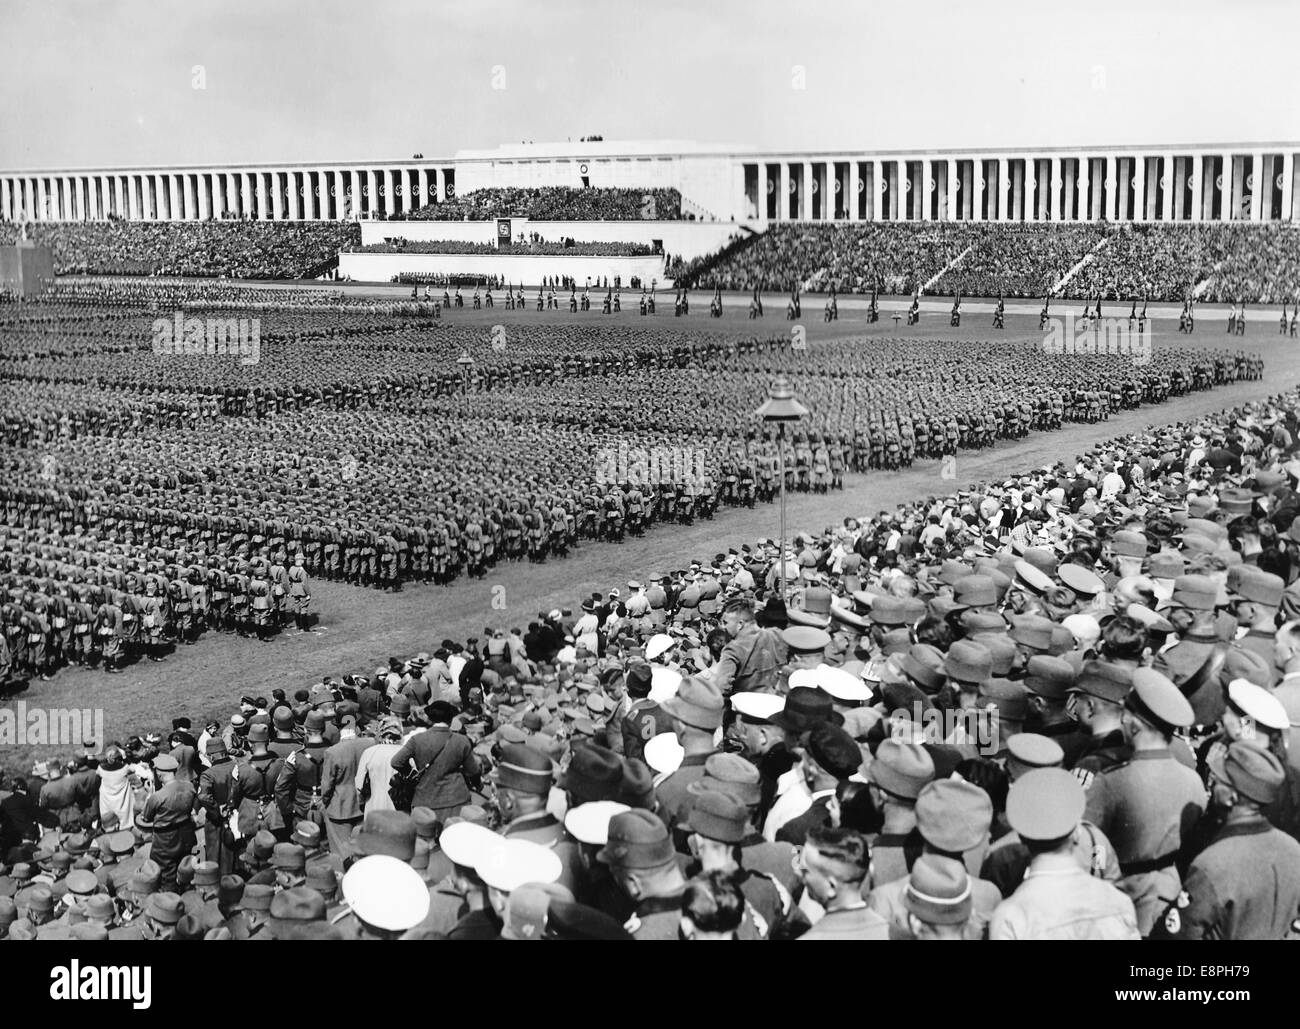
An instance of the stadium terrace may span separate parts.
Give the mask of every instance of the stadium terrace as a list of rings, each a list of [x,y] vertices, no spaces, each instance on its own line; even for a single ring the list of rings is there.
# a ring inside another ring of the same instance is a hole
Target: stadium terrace
[[[303,165],[273,163],[216,167],[22,169],[0,172],[0,220],[8,221],[245,219],[327,221],[408,218],[427,206],[448,204],[464,194],[487,189],[672,189],[681,194],[679,212],[640,202],[619,217],[734,222],[805,221],[1293,221],[1296,217],[1297,140],[1211,145],[1173,144],[1133,147],[774,153],[717,144],[627,141],[504,145],[486,150],[462,150],[447,158]]]

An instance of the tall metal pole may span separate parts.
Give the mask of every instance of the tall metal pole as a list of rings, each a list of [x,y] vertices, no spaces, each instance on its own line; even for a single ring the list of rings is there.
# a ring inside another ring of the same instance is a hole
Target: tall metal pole
[[[785,581],[784,539],[786,530],[786,483],[784,471],[784,451],[783,447],[784,433],[784,423],[779,423],[777,447],[778,451],[780,486],[780,526],[778,544],[778,569],[780,598],[784,603],[785,597],[784,587]]]

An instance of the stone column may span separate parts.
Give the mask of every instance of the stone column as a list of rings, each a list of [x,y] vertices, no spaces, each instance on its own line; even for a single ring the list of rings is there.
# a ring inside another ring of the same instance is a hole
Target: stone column
[[[1055,155],[1049,159],[1049,182],[1050,194],[1048,218],[1054,221],[1064,220],[1063,202],[1063,183],[1060,157]]]
[[[1233,213],[1232,209],[1234,198],[1237,194],[1234,188],[1234,178],[1235,172],[1233,156],[1229,153],[1221,154],[1222,169],[1220,193],[1221,221],[1231,221]]]
[[[1104,194],[1105,214],[1106,218],[1112,221],[1117,218],[1117,201],[1118,185],[1117,156],[1109,153],[1106,157],[1106,177],[1103,190]]]
[[[1091,158],[1082,155],[1078,161],[1078,169],[1076,179],[1077,203],[1077,216],[1079,221],[1092,221],[1092,207],[1090,193],[1090,186]]]
[[[1173,154],[1166,153],[1161,160],[1161,167],[1163,174],[1161,182],[1162,189],[1161,212],[1160,216],[1163,221],[1170,221],[1174,219],[1174,206],[1173,201],[1174,193],[1177,188],[1177,178],[1175,170],[1175,158]]]
[[[1190,221],[1199,223],[1204,215],[1204,154],[1195,154],[1190,157],[1190,171],[1192,202],[1190,206]]]
[[[957,159],[949,158],[945,160],[945,172],[946,176],[945,189],[945,218],[949,221],[959,221],[959,198],[958,181],[959,171]]]
[[[1133,160],[1133,188],[1134,192],[1133,221],[1146,221],[1146,166],[1145,157],[1141,155],[1134,155]]]
[[[1282,165],[1281,172],[1283,179],[1282,184],[1280,221],[1293,221],[1294,189],[1294,153],[1289,151],[1282,154]]]
[[[1254,152],[1251,156],[1251,192],[1250,221],[1257,222],[1262,221],[1262,202],[1265,191],[1263,156],[1262,152]]]

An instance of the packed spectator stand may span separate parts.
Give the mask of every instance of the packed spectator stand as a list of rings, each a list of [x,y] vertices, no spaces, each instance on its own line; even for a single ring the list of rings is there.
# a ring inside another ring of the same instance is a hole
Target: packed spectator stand
[[[416,211],[398,216],[389,216],[389,220],[485,221],[501,217],[521,217],[540,221],[599,220],[679,220],[683,218],[681,194],[674,188],[631,188],[500,187],[479,189],[424,206]]]
[[[1121,224],[868,223],[827,225],[780,222],[752,241],[738,245],[730,259],[683,269],[681,282],[700,288],[745,291],[755,288],[789,290],[795,283],[812,292],[871,293],[909,294],[919,290],[940,295],[1039,297],[1048,295],[1084,300],[1182,302],[1190,298],[1211,302],[1275,304],[1300,300],[1300,232],[1292,225],[1226,224]]]

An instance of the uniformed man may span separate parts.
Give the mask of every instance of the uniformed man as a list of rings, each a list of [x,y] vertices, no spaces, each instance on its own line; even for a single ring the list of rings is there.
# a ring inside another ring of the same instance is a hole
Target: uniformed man
[[[209,763],[200,775],[195,803],[204,811],[204,859],[216,862],[222,875],[231,873],[235,866],[236,852],[235,843],[227,823],[230,810],[230,797],[231,777],[235,767],[224,743],[219,737],[208,738],[205,746]]]
[[[1181,887],[1177,862],[1183,843],[1206,808],[1206,792],[1194,770],[1176,760],[1169,748],[1176,731],[1189,728],[1195,719],[1191,706],[1169,679],[1149,667],[1133,672],[1133,687],[1126,700],[1121,726],[1134,751],[1130,761],[1097,776],[1088,789],[1085,816],[1113,842],[1121,870],[1120,888],[1134,901],[1140,931],[1146,936],[1163,912],[1168,898],[1176,897]]]
[[[902,893],[902,898],[908,933],[915,939],[940,939],[957,940],[982,938],[971,930],[974,905],[972,880],[965,866],[957,859],[934,854],[923,854],[915,861]]]
[[[749,808],[740,798],[726,791],[723,784],[707,779],[691,791],[689,808],[685,821],[690,852],[696,860],[699,873],[719,872],[726,875],[741,889],[745,904],[745,912],[740,931],[739,939],[769,939],[775,929],[789,918],[793,910],[793,899],[786,885],[774,874],[745,866],[742,845],[750,836]]]
[[[1116,939],[1135,940],[1140,938],[1133,902],[1113,885],[1089,875],[1074,856],[1073,835],[1084,812],[1086,797],[1078,780],[1063,769],[1032,770],[1015,782],[1008,795],[1006,814],[1008,822],[1032,853],[1030,866],[1020,887],[994,910],[989,929],[990,940],[1065,939]]]
[[[1153,938],[1244,940],[1300,939],[1300,843],[1270,825],[1261,810],[1276,801],[1285,783],[1285,766],[1275,754],[1253,742],[1238,740],[1209,757],[1211,804],[1221,815],[1221,826],[1211,844],[1192,861],[1181,892],[1152,932]]]
[[[266,724],[260,722],[249,726],[248,738],[252,753],[238,763],[231,777],[230,805],[239,812],[237,823],[239,838],[246,841],[263,831],[287,838],[291,827],[286,827],[275,799],[275,789],[284,759],[269,750],[269,730]]]
[[[547,802],[554,780],[554,764],[550,757],[525,743],[502,745],[500,760],[493,774],[499,808],[503,822],[502,835],[508,838],[521,838],[555,850],[567,840],[562,824],[547,809]]]
[[[823,908],[824,913],[799,940],[882,940],[891,938],[889,923],[879,914],[869,908],[863,896],[871,865],[870,847],[865,837],[853,829],[816,826],[809,831],[806,842],[796,853],[795,869],[803,883],[807,896]]]
[[[935,778],[934,762],[929,752],[920,744],[886,738],[878,747],[875,758],[865,771],[876,807],[883,817],[883,826],[873,843],[873,876],[876,884],[884,884],[907,876],[907,866],[904,849],[908,836],[916,826],[916,801],[924,787]]]
[[[506,924],[507,910],[511,897],[524,885],[552,887],[567,899],[572,900],[572,892],[558,882],[562,869],[561,862],[557,855],[545,846],[520,838],[495,837],[485,842],[478,855],[475,870],[487,889],[488,906],[484,911],[492,914],[499,938]],[[426,903],[429,898],[425,890]]]
[[[645,662],[637,661],[629,665],[624,678],[626,691],[631,703],[621,721],[621,731],[623,743],[622,755],[627,760],[643,758],[645,745],[656,736],[673,730],[672,716],[656,701],[649,698],[655,674],[673,674],[669,669],[661,667],[657,673]]]
[[[1073,666],[1063,658],[1037,653],[1026,661],[1024,684],[1031,692],[1030,702],[1031,714],[1025,725],[1026,730],[1053,738],[1062,748],[1065,767],[1072,768],[1083,754],[1090,740],[1090,734],[1069,714],[1070,690],[1074,687],[1076,676]]]
[[[101,861],[95,871],[105,893],[121,898],[128,894],[132,878],[148,858],[137,852],[135,836],[130,830],[117,830],[100,836],[97,840]]]
[[[774,694],[751,692],[736,692],[728,699],[733,713],[726,739],[757,767],[761,785],[756,824],[762,824],[775,799],[778,780],[795,766],[796,759],[785,745],[785,733],[771,720],[785,708],[785,698]]]
[[[831,644],[830,634],[823,629],[808,625],[794,624],[781,631],[780,636],[785,649],[786,661],[777,674],[775,688],[776,693],[786,693],[790,687],[792,674],[801,669],[815,669],[825,662],[826,650]]]
[[[638,940],[662,940],[677,939],[682,895],[686,886],[667,827],[657,815],[640,808],[613,815],[609,820],[606,845],[597,853],[597,860],[608,867],[615,885],[636,908],[624,927]]]
[[[341,892],[347,906],[342,915],[336,915],[332,920],[344,938],[367,939],[399,939],[423,921],[429,912],[429,894],[417,872],[391,856],[379,854],[366,857],[354,863],[342,879]]]
[[[1078,679],[1068,692],[1066,709],[1089,734],[1072,767],[1086,790],[1096,775],[1126,762],[1133,753],[1121,727],[1124,702],[1132,686],[1132,669],[1103,661],[1088,661],[1084,665]]]
[[[192,814],[195,804],[196,792],[192,782],[177,778],[178,762],[170,754],[163,754],[155,758],[153,764],[158,787],[149,797],[136,823],[142,831],[153,833],[149,857],[158,864],[161,873],[160,884],[164,890],[176,886],[177,869],[182,859],[191,854],[197,842]]]
[[[752,690],[773,689],[778,671],[784,661],[785,655],[779,630],[757,626],[752,602],[742,597],[737,597],[723,604],[721,623],[729,638],[718,662],[710,671],[712,681],[724,695]]]
[[[918,797],[915,807],[917,831],[923,842],[923,853],[910,870],[914,877],[919,862],[929,857],[944,861],[965,862],[963,872],[972,865],[978,870],[981,857],[987,849],[994,814],[992,801],[982,788],[960,779],[942,779],[927,784]],[[867,897],[868,905],[902,932],[910,929],[908,878],[901,878],[892,882],[874,885]],[[972,938],[983,938],[994,910],[1002,899],[997,885],[973,876],[967,881],[972,902],[968,911],[969,923],[966,927]]]
[[[328,745],[324,735],[326,720],[321,710],[312,710],[307,715],[304,723],[306,734],[304,746],[287,754],[275,785],[276,802],[286,826],[291,827],[301,820],[308,819],[320,825],[324,818],[324,763]]]
[[[688,786],[702,777],[707,758],[717,751],[714,741],[715,734],[722,724],[724,705],[722,694],[713,684],[694,677],[683,680],[676,694],[663,703],[662,708],[673,718],[673,729],[684,752],[681,766],[656,786],[656,792],[666,818],[674,820],[685,799]]]

